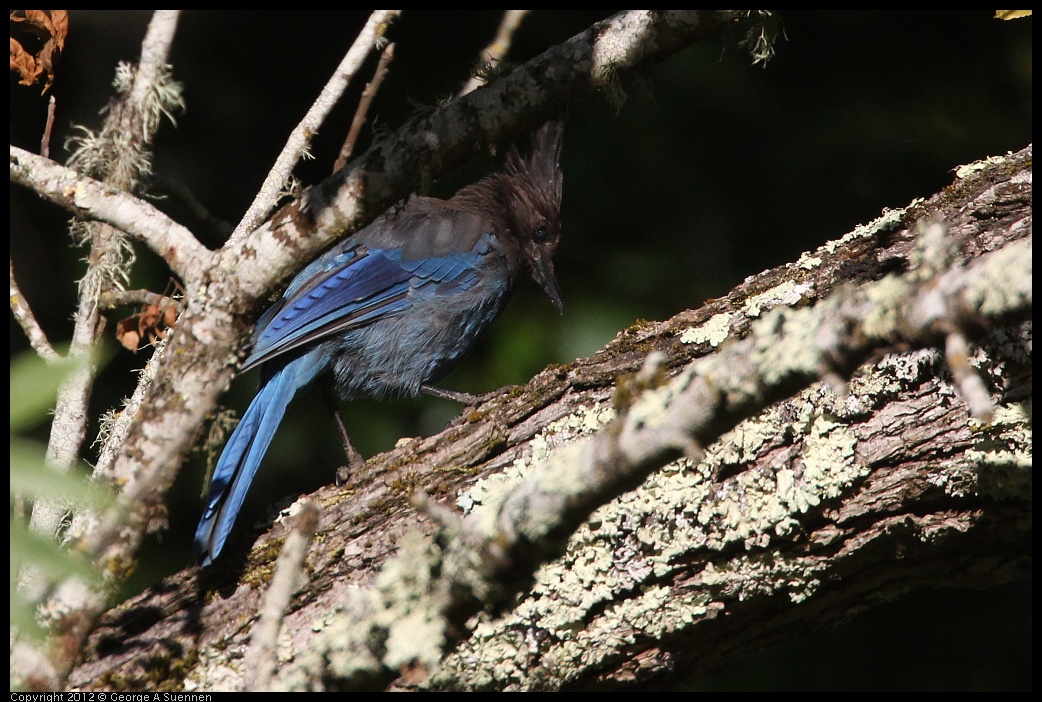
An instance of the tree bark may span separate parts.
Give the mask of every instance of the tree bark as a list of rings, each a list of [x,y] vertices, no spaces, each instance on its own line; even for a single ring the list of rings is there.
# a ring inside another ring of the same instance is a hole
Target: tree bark
[[[995,404],[991,421],[975,421],[942,353],[932,348],[904,348],[896,338],[841,386],[834,373],[745,419],[708,447],[698,463],[685,457],[664,466],[638,487],[602,507],[568,539],[564,556],[542,566],[522,596],[505,612],[472,616],[457,647],[437,669],[409,666],[387,687],[401,689],[576,689],[671,686],[770,642],[843,619],[856,611],[918,588],[947,585],[992,586],[1031,576],[1031,326],[1029,310],[991,326],[969,357]],[[368,461],[344,488],[326,487],[307,497],[324,515],[306,559],[307,585],[297,593],[282,627],[280,657],[292,668],[347,605],[350,590],[372,587],[380,570],[412,531],[433,536],[442,526],[410,505],[417,487],[438,504],[465,511],[520,479],[530,466],[600,427],[629,404],[635,380],[651,351],[662,353],[667,376],[749,334],[753,323],[768,307],[814,305],[842,285],[861,286],[917,267],[917,221],[941,216],[963,264],[1031,237],[1031,147],[960,172],[953,185],[777,269],[751,277],[728,295],[662,322],[641,322],[625,330],[595,356],[544,370],[522,388],[506,389],[464,412],[437,436],[409,441]],[[242,685],[242,660],[279,548],[296,518],[282,514],[258,537],[242,528],[227,550],[242,556],[213,574],[189,568],[107,613],[90,637],[86,658],[71,675],[72,685],[89,690],[236,689]],[[334,681],[311,679],[308,688],[337,687]],[[282,685],[301,685],[284,675]]]

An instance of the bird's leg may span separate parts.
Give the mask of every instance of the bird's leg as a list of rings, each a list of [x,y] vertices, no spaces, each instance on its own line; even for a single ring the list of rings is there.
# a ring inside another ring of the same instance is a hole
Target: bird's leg
[[[347,464],[338,467],[335,476],[335,483],[337,487],[343,486],[347,482],[352,467],[364,463],[365,459],[351,444],[347,431],[339,412],[336,399],[329,385],[323,385],[322,395],[338,429],[347,460]]]

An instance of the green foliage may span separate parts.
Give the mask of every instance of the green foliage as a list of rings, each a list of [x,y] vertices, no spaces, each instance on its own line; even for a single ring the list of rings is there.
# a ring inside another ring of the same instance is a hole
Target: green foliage
[[[67,505],[69,509],[102,509],[112,500],[108,491],[75,472],[59,474],[45,464],[45,448],[41,443],[18,435],[43,421],[53,407],[59,386],[82,365],[72,360],[49,365],[33,354],[26,352],[11,362],[10,429],[10,626],[20,632],[37,636],[42,633],[35,620],[35,608],[17,582],[27,568],[33,575],[33,584],[48,587],[74,576],[93,583],[100,579],[96,568],[82,557],[59,545],[53,538],[29,530],[26,506],[35,500],[47,500]]]

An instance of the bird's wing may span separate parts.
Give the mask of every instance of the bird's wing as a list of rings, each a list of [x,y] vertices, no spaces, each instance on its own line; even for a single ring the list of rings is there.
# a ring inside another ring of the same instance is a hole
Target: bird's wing
[[[333,250],[307,268],[288,288],[284,297],[260,318],[255,332],[252,352],[244,363],[243,371],[289,351],[403,311],[420,297],[438,292],[462,292],[471,288],[478,280],[476,269],[486,250],[481,247],[469,251],[412,260],[404,258],[400,249],[369,248],[361,243]]]

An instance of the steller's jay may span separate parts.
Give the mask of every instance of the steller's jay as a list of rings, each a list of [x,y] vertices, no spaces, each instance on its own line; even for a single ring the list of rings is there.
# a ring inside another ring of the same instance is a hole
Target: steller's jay
[[[195,549],[205,567],[220,554],[256,472],[292,397],[321,374],[330,372],[341,397],[415,395],[422,391],[448,397],[463,396],[428,386],[444,377],[499,315],[521,273],[527,271],[561,312],[563,307],[551,260],[559,240],[562,173],[559,164],[563,123],[547,122],[534,134],[532,150],[527,160],[512,146],[503,169],[465,187],[448,200],[414,196],[316,259],[293,279],[281,299],[260,317],[254,332],[251,352],[241,370],[263,365],[260,388],[225,447],[213,475],[205,508],[195,534]]]

